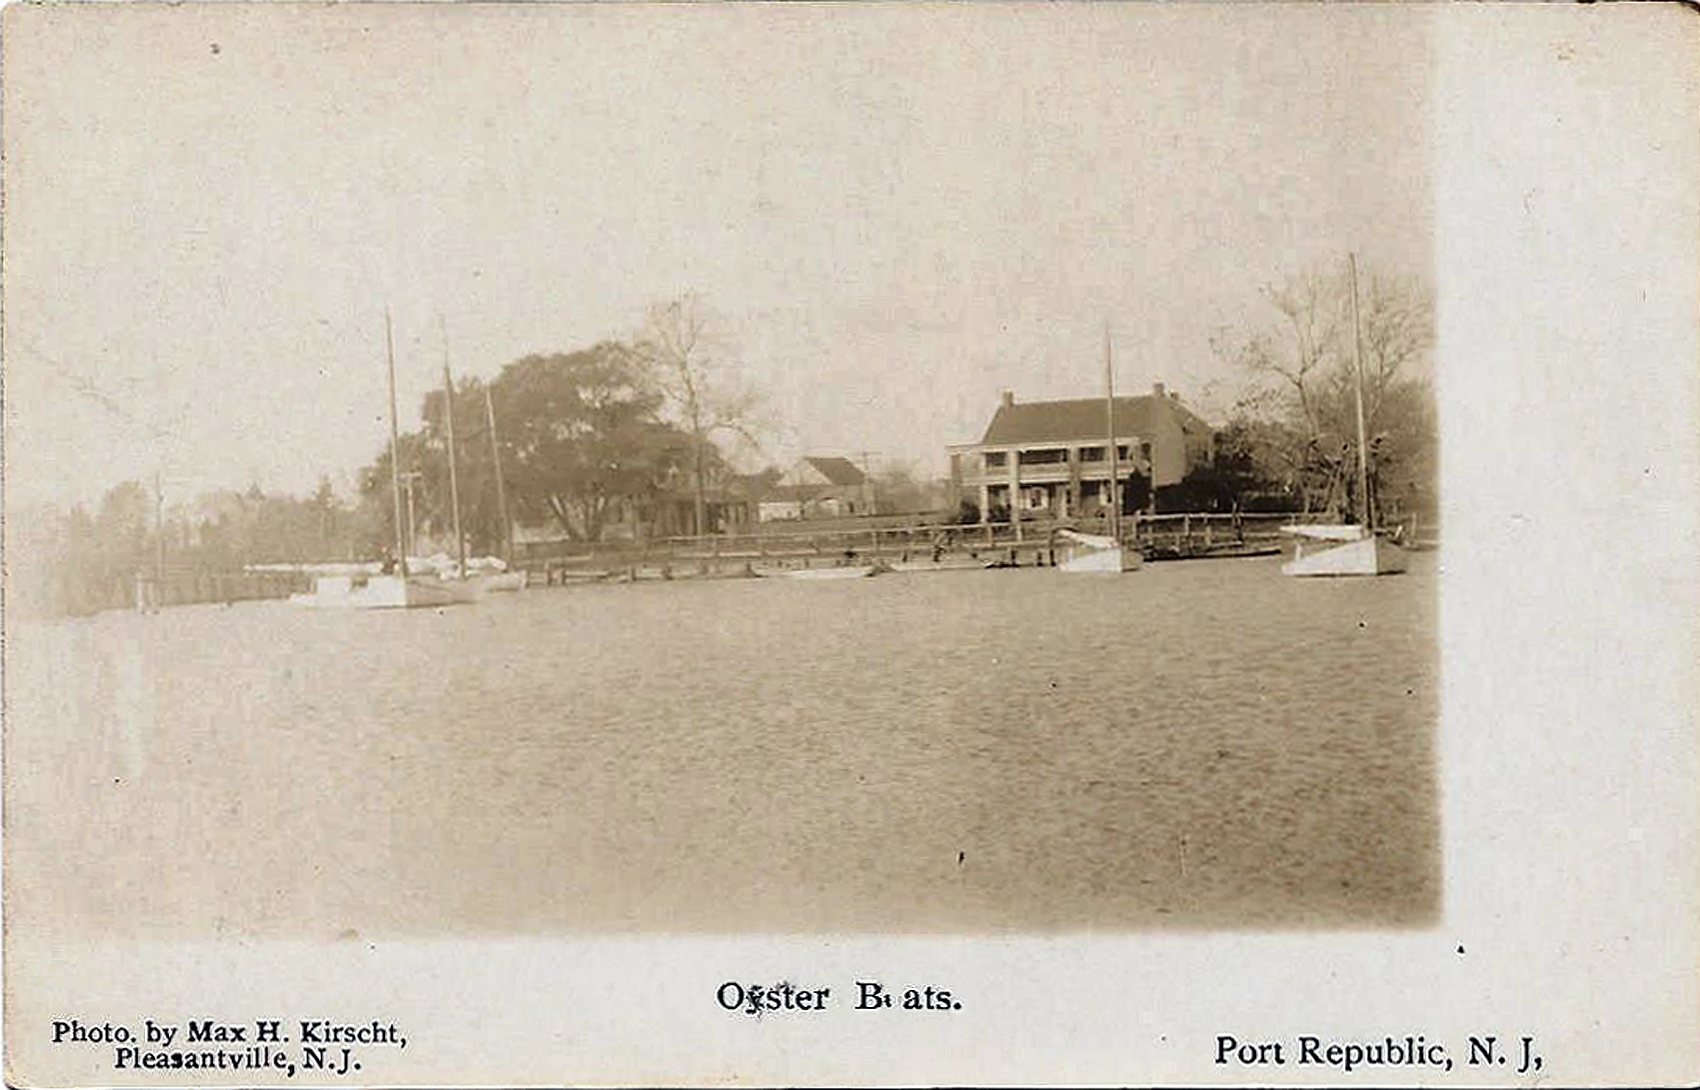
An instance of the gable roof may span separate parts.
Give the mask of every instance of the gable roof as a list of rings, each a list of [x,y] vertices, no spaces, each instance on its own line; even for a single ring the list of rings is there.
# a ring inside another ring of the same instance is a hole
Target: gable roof
[[[1014,445],[1052,441],[1086,439],[1103,436],[1106,430],[1106,406],[1103,398],[1086,398],[1047,401],[1005,403],[1000,405],[981,441],[981,445]],[[1114,398],[1114,423],[1117,437],[1155,435],[1157,412],[1173,412],[1183,430],[1210,432],[1209,425],[1172,397],[1151,395]]]
[[[849,459],[842,457],[826,457],[806,456],[803,460],[830,482],[840,486],[858,486],[864,483],[866,477]]]
[[[816,486],[789,484],[777,484],[760,496],[760,503],[795,503],[807,505],[842,498],[834,489],[837,486],[823,485]]]
[[[748,499],[759,499],[769,494],[782,479],[782,472],[775,468],[768,468],[756,473],[744,474],[732,473],[725,484],[725,490],[728,494]]]

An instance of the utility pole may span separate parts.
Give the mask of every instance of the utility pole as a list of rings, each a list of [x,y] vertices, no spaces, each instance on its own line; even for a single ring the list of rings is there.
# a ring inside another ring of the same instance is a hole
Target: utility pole
[[[861,467],[864,475],[868,512],[870,516],[877,513],[877,505],[874,481],[870,467],[870,451],[864,450],[860,452]]]

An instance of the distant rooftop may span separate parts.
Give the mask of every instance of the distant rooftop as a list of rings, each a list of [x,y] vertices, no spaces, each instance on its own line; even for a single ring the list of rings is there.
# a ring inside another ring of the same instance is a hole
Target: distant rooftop
[[[864,473],[847,458],[832,456],[807,456],[803,460],[834,485],[843,486],[858,486],[863,484],[865,480]]]

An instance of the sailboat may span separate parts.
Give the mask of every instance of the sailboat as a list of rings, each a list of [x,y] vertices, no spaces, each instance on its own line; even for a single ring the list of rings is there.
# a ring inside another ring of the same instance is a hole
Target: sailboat
[[[388,379],[393,518],[396,541],[395,552],[397,571],[373,573],[364,571],[318,577],[313,594],[292,595],[292,603],[317,608],[431,608],[476,601],[476,589],[464,582],[410,574],[403,537],[393,338],[390,316],[386,309],[385,324]],[[452,423],[451,419],[451,481],[453,477]]]
[[[1058,529],[1054,535],[1065,542],[1056,565],[1058,571],[1077,574],[1118,573],[1137,570],[1144,559],[1138,550],[1125,547],[1121,542],[1119,520],[1120,500],[1117,477],[1118,449],[1115,436],[1113,378],[1110,332],[1106,325],[1105,334],[1106,417],[1106,455],[1109,468],[1108,493],[1110,532],[1108,536],[1086,534],[1067,529]]]
[[[1368,466],[1363,399],[1362,351],[1355,255],[1349,255],[1354,337],[1354,383],[1357,441],[1357,497],[1360,520],[1354,524],[1303,524],[1283,526],[1282,531],[1296,537],[1294,558],[1281,567],[1284,574],[1295,576],[1370,576],[1405,572],[1407,565],[1405,550],[1375,531],[1373,506],[1368,497]]]
[[[453,581],[466,596],[473,598],[492,592],[511,592],[525,589],[527,573],[510,571],[512,527],[508,518],[493,406],[488,387],[483,391],[498,497],[498,503],[508,555],[498,570],[494,561],[481,566],[481,570],[470,571],[466,553],[466,540],[462,533],[458,492],[458,452],[454,419],[454,388],[450,368],[446,330],[439,316],[444,352],[443,370],[446,434],[448,448],[450,495],[454,532],[457,544],[455,568],[439,572],[444,581]]]
[[[499,517],[502,525],[504,550],[503,570],[483,575],[483,592],[509,592],[523,590],[527,585],[527,571],[513,571],[513,525],[508,511],[499,444],[497,440],[496,421],[489,385],[485,384],[483,390],[486,417],[497,496]]]

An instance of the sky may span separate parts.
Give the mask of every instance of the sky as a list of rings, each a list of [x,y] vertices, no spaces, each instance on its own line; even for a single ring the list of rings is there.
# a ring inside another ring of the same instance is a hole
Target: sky
[[[1005,388],[1025,400],[1101,394],[1104,328],[1112,330],[1118,390],[1138,393],[1157,380],[1209,411],[1241,380],[1210,348],[1215,329],[1270,321],[1258,287],[1310,267],[1342,268],[1349,250],[1374,272],[1427,278],[1432,257],[1429,19],[1420,8],[1014,4],[957,6],[381,5],[6,9],[4,346],[6,502],[91,502],[116,481],[161,474],[176,497],[227,486],[308,492],[323,474],[345,493],[387,440],[383,314],[393,312],[402,426],[410,427],[447,354],[457,373],[491,377],[514,358],[635,334],[649,305],[691,291],[708,306],[740,379],[766,395],[765,461],[846,453],[942,473],[946,445],[978,439]]]

